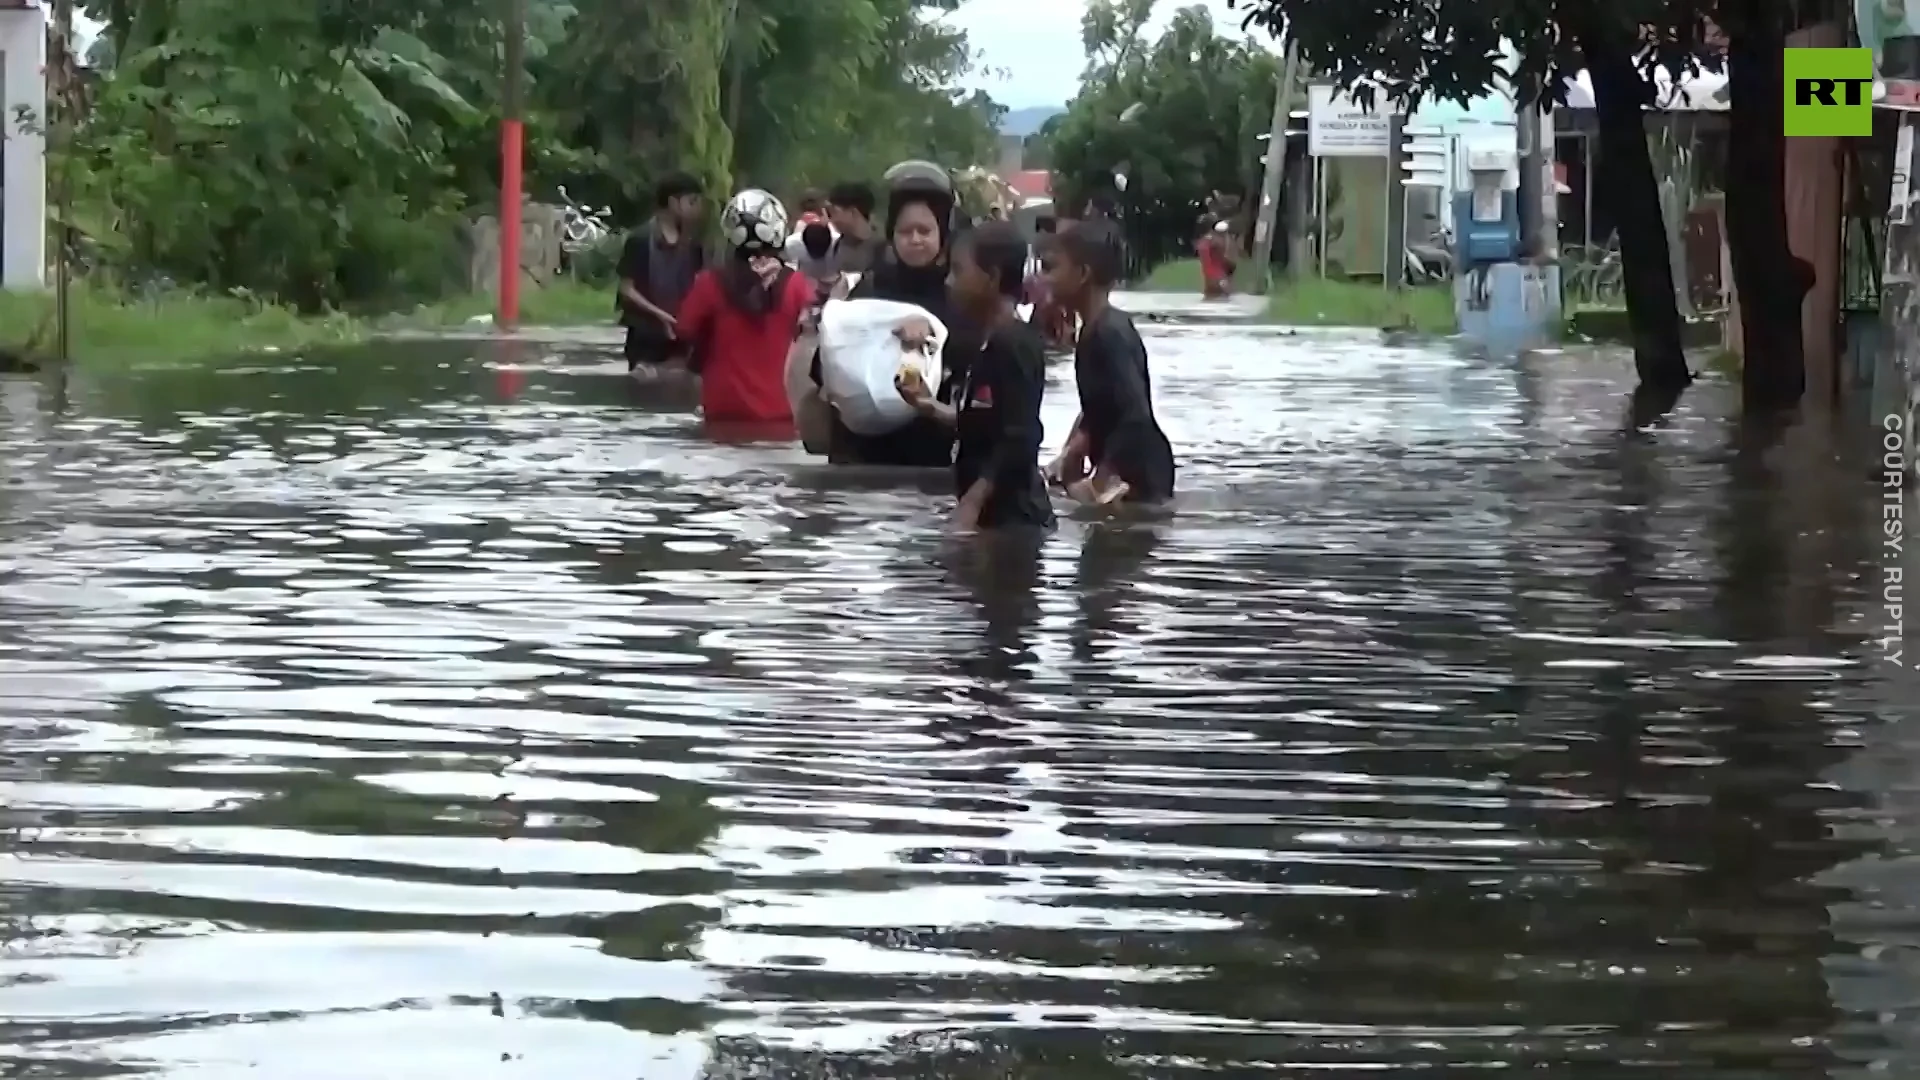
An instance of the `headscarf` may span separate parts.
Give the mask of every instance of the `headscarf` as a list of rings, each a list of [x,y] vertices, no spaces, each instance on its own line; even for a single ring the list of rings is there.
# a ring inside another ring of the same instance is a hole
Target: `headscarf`
[[[898,187],[890,193],[884,220],[884,233],[889,245],[885,254],[872,269],[872,294],[879,298],[914,304],[939,313],[947,309],[946,283],[948,272],[947,261],[952,249],[954,198],[950,191],[940,191],[930,185],[914,184]],[[925,206],[932,212],[939,232],[940,253],[933,263],[922,267],[909,266],[901,262],[891,246],[892,236],[899,219],[907,208],[916,205]]]
[[[723,293],[736,309],[757,318],[773,310],[777,299],[785,289],[787,280],[793,272],[776,256],[768,256],[763,252],[741,248],[735,250],[732,257],[717,272]],[[761,260],[772,259],[771,266],[763,266]]]

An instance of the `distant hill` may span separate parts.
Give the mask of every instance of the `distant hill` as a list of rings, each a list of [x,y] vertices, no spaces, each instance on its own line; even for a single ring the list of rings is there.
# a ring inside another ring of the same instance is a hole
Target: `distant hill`
[[[1055,106],[1034,106],[1009,110],[1000,123],[1000,133],[1007,135],[1028,136],[1036,133],[1047,120],[1065,111],[1063,107]]]

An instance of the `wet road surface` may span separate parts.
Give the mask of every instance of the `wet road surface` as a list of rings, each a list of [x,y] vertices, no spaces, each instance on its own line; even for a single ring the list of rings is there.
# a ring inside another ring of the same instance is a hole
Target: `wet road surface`
[[[1039,553],[958,551],[940,535],[939,482],[824,470],[785,446],[711,444],[661,389],[633,389],[608,351],[527,343],[404,343],[344,356],[1,387],[0,588],[0,1051],[20,1075],[242,1077],[1138,1077],[1366,1074],[1724,1078],[1914,1075],[1914,754],[1857,657],[1876,505],[1868,475],[1812,432],[1737,434],[1727,387],[1701,386],[1655,431],[1623,434],[1620,361],[1561,357],[1498,365],[1349,335],[1151,327],[1161,416],[1183,458],[1181,513],[1165,525],[1064,525]],[[1067,365],[1048,402],[1055,440],[1072,417]]]

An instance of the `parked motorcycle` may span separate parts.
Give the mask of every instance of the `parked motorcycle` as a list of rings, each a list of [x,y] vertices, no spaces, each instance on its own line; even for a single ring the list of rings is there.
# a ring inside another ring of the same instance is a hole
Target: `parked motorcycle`
[[[1452,240],[1448,230],[1436,222],[1429,240],[1423,243],[1408,242],[1405,247],[1405,282],[1411,286],[1435,284],[1451,279],[1453,272]]]
[[[611,234],[611,207],[582,207],[572,200],[565,187],[561,186],[557,190],[562,212],[562,248],[569,253],[585,250],[594,246]]]

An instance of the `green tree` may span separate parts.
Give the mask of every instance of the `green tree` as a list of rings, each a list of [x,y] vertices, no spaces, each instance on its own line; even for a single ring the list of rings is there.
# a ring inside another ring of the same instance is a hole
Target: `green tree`
[[[1218,35],[1205,7],[1178,10],[1166,31],[1151,42],[1144,35],[1153,0],[1091,0],[1082,27],[1088,65],[1080,91],[1064,111],[1044,126],[1057,203],[1071,209],[1099,192],[1113,194],[1130,223],[1130,237],[1149,260],[1185,251],[1210,191],[1244,189],[1259,145],[1256,136],[1268,127],[1278,60],[1254,44]],[[1114,172],[1126,174],[1125,190],[1115,191]]]
[[[1684,362],[1678,355],[1678,315],[1670,299],[1664,236],[1656,237],[1658,202],[1639,106],[1649,92],[1627,75],[1663,69],[1676,77],[1726,65],[1730,94],[1727,174],[1740,178],[1726,197],[1727,244],[1740,306],[1743,347],[1743,398],[1752,410],[1790,406],[1802,396],[1805,385],[1802,304],[1813,275],[1788,247],[1784,199],[1783,48],[1788,30],[1847,15],[1838,3],[1783,0],[1507,0],[1418,0],[1402,4],[1324,0],[1253,0],[1252,13],[1271,30],[1296,27],[1305,62],[1345,83],[1384,73],[1393,96],[1414,100],[1425,93],[1462,102],[1506,81],[1500,65],[1501,43],[1512,42],[1519,54],[1522,84],[1560,88],[1562,78],[1586,64],[1595,84],[1604,159],[1611,159],[1604,189],[1613,194],[1621,230],[1623,263],[1642,383],[1656,389],[1683,387]]]
[[[1649,99],[1650,84],[1639,75],[1657,67],[1686,72],[1699,52],[1699,20],[1676,19],[1678,5],[1656,0],[1554,2],[1550,0],[1415,0],[1399,4],[1322,0],[1255,0],[1249,18],[1277,34],[1291,27],[1304,65],[1367,98],[1368,80],[1409,109],[1428,96],[1464,104],[1492,92],[1516,90],[1525,107],[1550,107],[1562,98],[1563,79],[1590,66],[1600,133],[1599,159],[1618,229],[1637,369],[1643,387],[1676,393],[1690,382],[1656,181],[1646,139],[1642,109]],[[1644,26],[1675,22],[1642,53]],[[1504,47],[1511,41],[1519,59],[1517,70],[1509,71]]]
[[[315,5],[247,5],[235,0],[80,0],[105,27],[96,56],[107,63],[72,152],[56,163],[76,187],[73,224],[92,241],[96,260],[127,278],[161,277],[222,290],[245,290],[312,309],[422,299],[464,283],[461,221],[491,211],[499,190],[497,139],[503,41],[500,7],[439,0],[323,0]],[[528,0],[528,191],[540,198],[562,183],[583,200],[638,213],[655,178],[672,169],[692,171],[720,195],[743,181],[783,191],[807,183],[873,175],[894,159],[923,155],[959,166],[986,159],[999,109],[987,98],[953,89],[970,63],[964,36],[932,18],[958,0]]]

